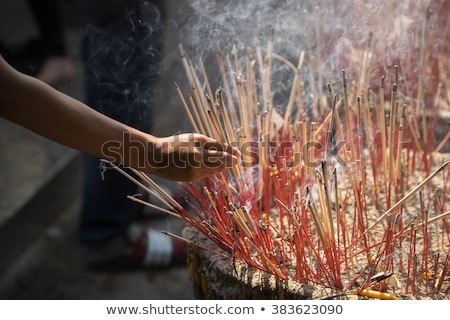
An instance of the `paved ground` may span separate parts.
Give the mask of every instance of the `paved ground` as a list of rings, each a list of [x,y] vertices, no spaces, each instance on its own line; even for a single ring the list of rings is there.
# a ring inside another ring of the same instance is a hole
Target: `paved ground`
[[[46,227],[41,232],[1,276],[0,285],[0,299],[157,299],[194,299],[192,284],[185,266],[176,267],[169,269],[153,271],[149,270],[117,273],[106,273],[92,272],[86,269],[80,256],[76,233],[79,206],[80,200],[79,193],[74,193],[72,198],[68,198],[64,210]],[[182,226],[178,222],[165,217],[160,219],[143,221],[143,223],[150,224],[161,229],[178,232]],[[79,190],[81,180],[79,175],[82,165],[80,158],[76,156],[69,166],[73,174],[70,180],[71,188]],[[57,195],[59,189],[65,186],[59,185],[69,178],[55,183],[50,183],[51,187],[40,196],[46,198],[45,193]],[[45,210],[45,208],[36,208],[35,214],[39,214],[40,210]],[[16,241],[20,241],[20,237],[16,237]]]

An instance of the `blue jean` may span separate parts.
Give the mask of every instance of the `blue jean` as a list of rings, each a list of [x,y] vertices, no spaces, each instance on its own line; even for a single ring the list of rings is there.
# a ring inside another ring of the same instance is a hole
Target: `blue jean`
[[[161,57],[164,16],[164,8],[156,1],[150,1],[154,6],[139,0],[117,1],[117,7],[109,0],[106,8],[117,8],[117,10],[105,12],[92,10],[88,23],[83,33],[83,56],[85,64],[85,85],[86,103],[91,107],[110,117],[146,132],[151,130],[153,109],[151,100],[158,75]],[[128,199],[126,195],[134,195],[137,191],[136,185],[114,169],[106,170],[103,181],[100,171],[100,159],[89,155],[85,155],[84,188],[80,224],[80,240],[83,245],[95,245],[121,235],[136,218],[139,208],[137,203]],[[105,0],[91,1],[91,5],[100,4]]]

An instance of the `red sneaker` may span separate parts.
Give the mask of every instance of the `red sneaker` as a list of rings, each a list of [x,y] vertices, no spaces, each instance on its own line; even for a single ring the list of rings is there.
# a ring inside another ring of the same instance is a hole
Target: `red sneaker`
[[[105,258],[105,254],[101,251],[101,247],[90,248],[85,248],[88,266],[91,269],[97,271],[120,271],[136,269],[166,268],[172,266],[185,264],[186,260],[185,243],[164,234],[153,229],[143,229],[139,227],[132,226],[127,234],[126,241],[128,243],[120,254],[110,258]]]

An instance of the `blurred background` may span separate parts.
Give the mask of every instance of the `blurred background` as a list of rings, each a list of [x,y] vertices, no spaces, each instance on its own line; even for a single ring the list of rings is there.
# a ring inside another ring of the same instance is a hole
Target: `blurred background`
[[[80,153],[48,140],[12,123],[0,118],[0,299],[193,299],[193,291],[187,269],[183,266],[163,270],[108,273],[88,271],[80,255],[77,232],[82,182],[82,159]],[[26,0],[1,0],[0,5],[0,40],[2,47],[15,48],[39,37],[39,29]],[[68,82],[54,84],[55,88],[82,101],[84,97],[80,39],[81,23],[74,13],[70,1],[59,1],[67,52],[75,67],[75,76]],[[182,131],[185,126],[183,117],[174,117],[172,112],[180,106],[170,102],[175,95],[173,79],[161,77],[157,102],[162,104],[163,111],[155,113],[154,135],[168,135]],[[142,221],[143,225],[147,223],[178,234],[184,224],[170,218],[160,217]],[[178,48],[171,47],[176,40],[168,36],[164,67],[169,69],[178,63]]]

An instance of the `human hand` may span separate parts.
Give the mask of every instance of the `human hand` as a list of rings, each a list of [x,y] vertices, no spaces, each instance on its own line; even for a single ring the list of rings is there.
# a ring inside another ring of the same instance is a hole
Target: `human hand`
[[[241,155],[238,149],[234,148],[230,145],[218,141],[201,134],[191,133],[177,135],[161,138],[157,138],[153,149],[149,155],[149,162],[151,166],[151,173],[166,179],[178,181],[195,181],[206,177],[212,174],[220,172],[230,168],[238,163]]]

